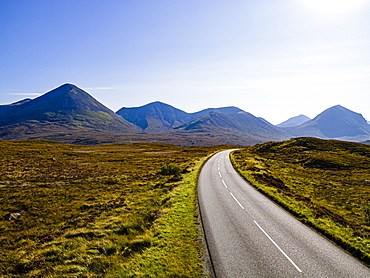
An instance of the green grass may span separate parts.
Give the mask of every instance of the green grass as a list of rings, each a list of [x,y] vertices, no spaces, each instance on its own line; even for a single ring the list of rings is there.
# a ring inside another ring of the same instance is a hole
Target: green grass
[[[367,264],[370,265],[370,232],[369,211],[370,181],[370,146],[361,144],[329,140],[323,140],[311,138],[296,138],[282,142],[270,142],[242,149],[233,153],[232,160],[234,166],[244,178],[261,191],[297,217],[301,221],[314,228]]]
[[[204,275],[202,263],[199,259],[201,256],[201,244],[199,241],[199,232],[197,228],[198,223],[196,211],[196,192],[198,171],[205,157],[196,163],[188,174],[184,175],[184,179],[181,187],[175,188],[171,194],[171,200],[162,218],[155,222],[154,229],[155,234],[152,246],[147,249],[135,259],[132,263],[112,274],[111,277],[199,277]]]
[[[0,277],[200,277],[203,273],[198,235],[196,228],[196,180],[200,164],[206,157],[223,147],[199,147],[186,148],[165,144],[145,143],[104,145],[95,147],[72,145],[40,140],[27,140],[25,141],[0,141]],[[181,173],[174,175],[160,173],[165,165],[176,165],[175,169],[181,169]]]

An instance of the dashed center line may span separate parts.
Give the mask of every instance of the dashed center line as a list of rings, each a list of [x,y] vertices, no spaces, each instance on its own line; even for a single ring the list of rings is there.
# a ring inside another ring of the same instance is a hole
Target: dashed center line
[[[230,194],[242,209],[244,210],[244,207],[242,205],[233,194],[232,192],[229,192]]]
[[[253,221],[254,223],[275,246],[286,258],[297,270],[297,271],[301,273],[303,272],[294,262],[280,247],[267,233],[254,219]],[[229,192],[232,197],[240,207],[244,210],[246,209],[243,206],[230,190],[228,188],[225,182],[222,178],[222,176],[220,170],[220,160],[219,158],[218,165],[218,173],[225,188],[228,189]]]
[[[226,184],[222,178],[221,180],[224,185],[226,187],[224,188],[228,188]]]
[[[298,271],[298,272],[302,272],[302,271],[293,261],[279,246],[264,230],[255,220],[254,222],[257,226],[265,235],[277,248],[288,260]]]

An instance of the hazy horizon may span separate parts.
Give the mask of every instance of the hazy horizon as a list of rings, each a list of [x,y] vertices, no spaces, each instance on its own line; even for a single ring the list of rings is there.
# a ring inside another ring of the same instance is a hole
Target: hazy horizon
[[[0,15],[0,104],[9,104],[28,97],[33,98],[43,94],[65,83],[71,83],[85,90],[115,112],[122,107],[138,107],[154,101],[160,101],[190,113],[211,107],[235,106],[275,124],[281,123],[289,118],[303,114],[311,118],[328,108],[339,104],[370,119],[369,104],[370,74],[370,0],[324,0],[200,1],[42,1],[2,1]]]

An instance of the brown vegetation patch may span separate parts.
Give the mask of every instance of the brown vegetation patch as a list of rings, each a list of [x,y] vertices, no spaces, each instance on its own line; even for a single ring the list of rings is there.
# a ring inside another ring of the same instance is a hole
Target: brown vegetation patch
[[[268,185],[276,188],[281,189],[285,191],[290,191],[290,190],[284,183],[281,179],[276,178],[273,176],[266,173],[254,173],[252,174],[256,181],[261,182]]]

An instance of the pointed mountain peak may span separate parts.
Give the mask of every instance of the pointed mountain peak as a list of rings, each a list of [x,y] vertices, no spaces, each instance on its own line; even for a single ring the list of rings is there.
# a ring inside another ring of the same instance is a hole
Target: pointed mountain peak
[[[65,92],[76,89],[78,90],[82,90],[76,86],[76,85],[68,83],[64,83],[66,84],[63,84],[48,92],[48,93],[55,92]]]
[[[326,111],[330,111],[334,110],[334,111],[336,110],[349,111],[353,112],[352,111],[338,104],[339,105],[335,105],[325,110],[324,109],[324,113]]]
[[[3,125],[19,124],[31,121],[37,121],[44,124],[51,124],[76,128],[122,132],[126,132],[130,133],[138,131],[138,128],[123,119],[86,92],[75,85],[67,83],[60,86],[34,99],[24,103],[23,105],[19,105],[19,109],[13,109],[11,114],[7,118],[3,120]]]
[[[149,103],[143,106],[146,107],[162,107],[174,109],[181,110],[179,109],[178,109],[170,105],[160,101],[156,101]]]
[[[275,126],[282,127],[291,127],[298,126],[310,120],[310,118],[302,114],[298,115],[300,116],[296,116],[289,119]]]
[[[44,108],[50,109],[56,111],[67,113],[74,111],[79,114],[82,111],[103,111],[110,114],[114,114],[115,113],[105,106],[88,93],[82,89],[73,84],[66,83],[56,88],[33,100],[34,103],[37,100],[38,105]]]
[[[329,117],[339,117],[337,116],[344,117],[349,117],[354,119],[357,121],[363,122],[364,120],[361,114],[355,112],[344,107],[340,105],[336,105],[334,106],[329,108],[325,110],[314,118],[314,120],[317,119],[324,117],[322,116]]]
[[[73,84],[66,83],[46,93],[45,95],[53,94],[56,95],[63,95],[70,92],[81,93],[89,94],[83,90],[75,85]]]
[[[60,86],[56,88],[69,88],[67,89],[75,88],[79,88],[75,85],[70,83],[67,83],[63,84]]]

